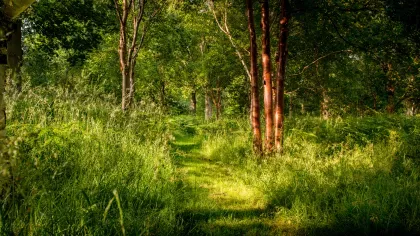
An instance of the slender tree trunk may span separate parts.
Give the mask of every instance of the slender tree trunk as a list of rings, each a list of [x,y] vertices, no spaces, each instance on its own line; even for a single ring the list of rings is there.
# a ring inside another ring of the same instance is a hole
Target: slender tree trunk
[[[192,93],[191,91],[190,107],[190,109],[193,115],[194,114],[195,116],[196,112],[197,102],[196,96],[196,92],[195,89]]]
[[[161,105],[165,110],[166,106],[166,86],[165,81],[161,81],[160,84],[161,85],[160,88],[160,101]]]
[[[329,100],[330,100],[326,90],[324,88],[320,88],[322,89],[321,95],[322,94],[321,109],[321,116],[323,120],[328,120],[330,116],[329,109]]]
[[[387,78],[386,90],[387,94],[387,102],[386,111],[390,114],[394,113],[395,111],[395,81],[393,77],[392,66],[392,64],[390,63],[382,63],[382,68]]]
[[[216,94],[215,102],[216,108],[216,118],[218,121],[221,117],[222,111],[222,90],[220,86],[218,85],[217,91]],[[218,84],[220,83],[219,81]]]
[[[6,73],[7,65],[5,64],[1,64],[1,61],[0,64],[0,139],[2,139],[6,137],[6,108],[4,99],[5,81],[6,77]]]
[[[288,52],[287,47],[288,30],[288,25],[290,18],[290,6],[288,0],[281,0],[281,8],[280,27],[280,31],[278,49],[278,55],[277,68],[278,66],[277,75],[277,80],[276,87],[277,95],[276,93],[275,116],[275,147],[277,151],[281,153],[283,151],[284,127],[284,86],[287,56]]]
[[[146,2],[145,0],[121,0],[123,1],[114,0],[114,3],[117,15],[120,25],[119,54],[120,69],[122,77],[122,110],[127,110],[133,102],[135,90],[135,68],[137,56],[140,49],[142,47],[147,30],[147,24],[143,25],[143,31],[140,40],[138,36],[140,24],[143,21],[144,9]],[[132,31],[127,31],[127,25],[128,19],[132,20]],[[158,13],[161,9],[157,9],[150,17],[149,22]]]
[[[129,97],[130,91],[130,83],[129,68],[127,62],[126,63],[127,57],[127,36],[126,29],[128,13],[127,10],[124,4],[120,24],[120,29],[119,50],[118,48],[119,57],[120,69],[122,77],[122,110],[126,110],[128,108],[130,99]],[[122,3],[125,4],[127,3]]]
[[[247,10],[248,24],[248,28],[250,36],[250,49],[251,53],[250,57],[251,67],[250,74],[251,72],[251,102],[252,106],[251,107],[253,134],[253,146],[254,150],[257,155],[262,155],[262,144],[260,124],[260,119],[259,96],[258,78],[257,55],[257,48],[254,21],[252,0],[246,0]]]
[[[265,142],[265,148],[267,153],[271,153],[273,150],[274,135],[273,132],[273,99],[272,92],[271,69],[270,37],[269,14],[269,5],[268,0],[263,0],[262,5],[262,12],[261,25],[263,33],[262,40],[262,59],[263,73],[264,95],[264,99],[265,119],[266,123]]]
[[[376,112],[377,108],[377,95],[374,91],[374,93],[372,93],[373,103],[373,108]]]
[[[386,109],[389,114],[391,114],[395,113],[395,86],[392,78],[390,78],[388,79],[387,88],[387,105]]]
[[[289,118],[293,117],[292,116],[293,110],[293,96],[294,95],[290,94],[289,99]]]
[[[205,96],[205,120],[208,121],[212,118],[212,104],[211,97],[209,93],[208,89],[206,89]]]

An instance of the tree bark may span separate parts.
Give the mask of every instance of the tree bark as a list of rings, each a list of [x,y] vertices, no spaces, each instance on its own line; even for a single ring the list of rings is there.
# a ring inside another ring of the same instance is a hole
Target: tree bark
[[[322,97],[321,104],[321,116],[323,120],[328,120],[330,116],[329,109],[329,100],[330,100],[326,90],[323,88],[321,88],[322,92],[321,93]]]
[[[191,91],[190,107],[191,112],[194,116],[196,113],[197,101],[196,97],[196,93],[195,89],[192,93]]]
[[[386,75],[387,81],[386,87],[387,99],[387,104],[386,109],[387,113],[392,114],[395,112],[395,80],[393,77],[392,64],[390,63],[382,63],[382,67],[383,71]]]
[[[142,47],[147,30],[147,25],[144,24],[141,37],[138,36],[140,25],[143,20],[144,12],[146,1],[144,0],[122,0],[122,4],[119,0],[114,0],[114,3],[117,15],[120,25],[119,54],[120,69],[122,77],[122,110],[127,110],[133,102],[135,90],[135,69],[137,56],[140,49]],[[128,19],[132,19],[132,30],[133,31],[128,31],[127,26]],[[156,16],[160,9],[157,9],[150,17],[149,21]],[[129,33],[127,32],[131,32],[131,37],[128,37]]]
[[[273,150],[274,135],[273,132],[273,97],[272,92],[271,69],[270,34],[269,17],[269,5],[268,0],[263,0],[262,5],[262,10],[261,27],[263,32],[262,39],[262,58],[263,74],[264,96],[264,105],[266,126],[265,139],[265,148],[267,153],[271,153]]]
[[[21,92],[22,84],[21,76],[20,71],[22,63],[22,57],[23,53],[22,48],[22,41],[21,36],[22,38],[21,27],[21,21],[17,21],[17,22],[13,24],[13,32],[7,43],[7,58],[8,64],[11,70],[11,74],[10,77],[16,85],[17,92],[19,93]]]
[[[275,147],[278,152],[282,153],[283,149],[284,131],[284,86],[286,66],[286,62],[288,53],[287,44],[288,32],[289,34],[288,24],[291,18],[290,13],[290,5],[288,0],[281,0],[281,6],[280,29],[278,49],[278,55],[277,68],[278,66],[277,75],[276,87],[277,95],[276,93],[275,116]]]
[[[289,99],[289,118],[291,118],[293,114],[293,94],[290,94]]]
[[[217,81],[217,88],[214,90],[216,90],[216,94],[215,96],[212,90],[210,93],[210,95],[214,105],[215,105],[216,109],[216,120],[218,120],[221,118],[222,108],[222,89],[220,85],[220,81]]]
[[[205,96],[205,120],[208,121],[212,118],[212,104],[211,97],[209,93],[208,89],[206,89]]]
[[[2,139],[6,137],[6,110],[4,98],[5,82],[6,77],[6,73],[7,65],[3,64],[0,64],[0,139]]]
[[[163,109],[166,110],[166,85],[165,81],[160,81],[160,102]]]
[[[253,9],[252,0],[246,0],[247,10],[248,24],[248,28],[250,36],[250,61],[251,67],[250,71],[251,75],[251,105],[252,103],[251,110],[253,133],[253,146],[254,152],[258,155],[262,155],[262,144],[260,124],[259,96],[258,78],[257,55],[257,49],[255,29],[254,22]]]
[[[130,71],[127,55],[127,21],[130,9],[129,8],[129,3],[131,6],[132,2],[131,1],[123,0],[122,7],[122,12],[120,12],[117,1],[115,0],[115,7],[119,18],[120,26],[120,33],[119,46],[118,50],[119,56],[120,69],[122,77],[122,110],[126,110],[129,106],[130,103],[129,92],[130,85],[129,80],[129,69]]]

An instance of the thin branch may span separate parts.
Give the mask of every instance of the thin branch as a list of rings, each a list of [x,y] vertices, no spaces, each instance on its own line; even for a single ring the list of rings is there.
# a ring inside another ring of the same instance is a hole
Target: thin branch
[[[117,14],[118,19],[121,25],[123,24],[121,14],[119,10],[118,4],[117,1],[119,0],[114,0],[115,7]]]
[[[232,36],[228,26],[227,18],[227,10],[226,8],[224,14],[223,12],[224,18],[223,16],[224,28],[221,24],[218,18],[214,9],[214,5],[213,2],[209,2],[209,7],[217,24],[220,29],[228,38],[231,43],[231,44],[235,50],[236,53],[250,81],[251,77],[251,75],[248,67],[246,64],[241,52],[240,51],[238,47],[235,43]]]
[[[306,70],[312,65],[323,59],[332,55],[344,52],[349,53],[354,52],[351,50],[342,50],[338,51],[332,52],[326,55],[320,57],[315,60],[307,65],[303,67],[303,68],[299,73],[290,75],[288,76],[297,76],[303,74],[305,70]]]

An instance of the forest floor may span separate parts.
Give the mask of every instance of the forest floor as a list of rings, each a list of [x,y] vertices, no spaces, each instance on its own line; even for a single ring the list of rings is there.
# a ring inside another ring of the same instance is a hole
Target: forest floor
[[[179,213],[178,217],[183,228],[183,235],[269,235],[279,233],[272,215],[266,208],[267,203],[262,192],[254,186],[247,184],[245,179],[241,177],[246,173],[237,166],[223,164],[207,158],[201,147],[202,137],[192,135],[178,130],[175,135],[175,139],[172,143],[172,147],[174,151],[177,169],[177,174],[183,190],[178,205]]]

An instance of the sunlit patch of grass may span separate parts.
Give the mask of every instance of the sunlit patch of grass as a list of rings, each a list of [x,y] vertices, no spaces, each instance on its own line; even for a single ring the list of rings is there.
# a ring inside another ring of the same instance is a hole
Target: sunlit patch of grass
[[[203,142],[204,155],[216,161],[232,165],[241,170],[235,174],[249,186],[254,186],[262,192],[267,204],[265,211],[274,213],[272,221],[279,231],[283,227],[288,227],[287,234],[400,234],[420,232],[419,210],[420,202],[420,169],[419,156],[415,156],[420,145],[417,132],[420,123],[419,119],[402,117],[381,117],[354,118],[325,121],[314,118],[288,120],[285,144],[285,151],[283,155],[260,160],[253,158],[250,152],[250,141],[247,137],[247,130],[240,127],[235,133],[220,132],[210,136]],[[240,156],[236,154],[236,150],[244,150]]]

